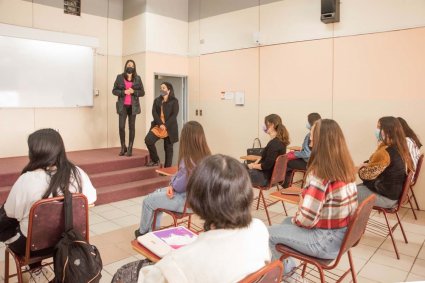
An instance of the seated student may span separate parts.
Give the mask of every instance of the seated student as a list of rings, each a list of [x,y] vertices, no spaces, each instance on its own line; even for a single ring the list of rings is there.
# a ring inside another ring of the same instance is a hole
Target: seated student
[[[306,127],[309,131],[305,137],[300,151],[292,151],[287,154],[287,167],[285,179],[283,186],[283,188],[287,188],[289,185],[292,173],[294,169],[306,170],[308,161],[310,157],[311,152],[310,147],[310,132],[311,128],[315,122],[321,118],[320,114],[316,113],[310,113],[307,118],[308,118],[308,122]]]
[[[171,210],[171,211],[182,212],[186,201],[186,186],[190,175],[199,162],[205,157],[211,155],[206,139],[202,125],[195,121],[189,121],[184,126],[181,133],[178,162],[179,166],[178,171],[171,181],[169,186],[158,190],[150,194],[143,200],[142,211],[140,226],[135,232],[136,238],[152,230],[152,226],[154,210],[160,208]],[[157,220],[156,227],[159,226],[161,217],[159,214]]]
[[[397,118],[401,125],[405,134],[408,148],[413,162],[414,167],[415,171],[419,158],[421,154],[420,151],[421,146],[422,148],[422,144],[417,136],[404,119],[400,117]]]
[[[253,163],[247,164],[249,174],[251,181],[254,186],[266,186],[268,183],[271,177],[276,159],[278,156],[286,153],[286,147],[289,143],[289,134],[286,128],[282,123],[281,117],[276,114],[271,114],[267,116],[266,115],[265,120],[264,131],[270,136],[271,140],[267,144],[263,151],[261,158],[260,158]]]
[[[318,121],[312,126],[310,139],[312,150],[308,165],[306,183],[301,196],[298,209],[293,218],[288,217],[280,224],[269,227],[270,238],[269,243],[272,253],[272,260],[280,259],[281,254],[274,249],[276,244],[281,243],[305,254],[324,259],[334,259],[338,254],[349,223],[350,216],[354,213],[357,207],[357,191],[355,181],[355,167],[347,147],[342,131],[336,122],[330,119],[324,119]],[[289,273],[294,265],[293,259],[288,259],[284,264],[285,274]]]
[[[59,133],[52,129],[41,129],[31,134],[28,139],[29,155],[29,162],[24,168],[20,176],[13,186],[3,207],[5,213],[7,217],[17,220],[18,227],[11,227],[14,233],[12,237],[5,242],[13,252],[19,255],[24,255],[25,251],[30,209],[33,204],[39,200],[64,194],[64,190],[68,190],[73,193],[79,192],[85,194],[90,204],[96,201],[96,191],[86,173],[80,168],[71,163],[67,158],[63,141]],[[49,268],[42,268],[34,270],[31,280],[38,280],[35,282],[44,282],[53,275]],[[39,251],[32,254],[35,256],[45,254],[50,251]],[[0,226],[2,226],[2,221],[8,219],[0,219]],[[2,231],[6,234],[10,235],[10,231]],[[40,266],[40,264],[35,264],[30,267]]]
[[[363,182],[357,186],[358,192],[358,202],[360,203],[370,195],[375,193],[376,197],[375,206],[386,208],[390,208],[397,204],[397,202],[401,195],[404,182],[406,177],[407,169],[413,170],[413,163],[407,145],[406,138],[400,123],[395,117],[383,117],[378,120],[377,127],[375,134],[378,141],[378,146],[376,150],[371,156],[368,161],[361,166],[358,173]]]
[[[187,187],[187,197],[192,210],[203,219],[205,232],[201,233],[193,243],[171,252],[154,265],[145,266],[141,268],[137,279],[139,283],[147,282],[190,283],[214,283],[219,282],[224,283],[237,282],[265,265],[270,259],[270,254],[268,246],[268,232],[263,222],[252,217],[250,209],[253,199],[252,186],[246,170],[240,162],[230,157],[222,155],[214,155],[204,159],[194,170]],[[129,280],[123,277],[132,273],[123,271],[124,267],[118,270],[112,281],[125,283],[136,282],[134,278]],[[140,269],[142,264],[137,264]]]

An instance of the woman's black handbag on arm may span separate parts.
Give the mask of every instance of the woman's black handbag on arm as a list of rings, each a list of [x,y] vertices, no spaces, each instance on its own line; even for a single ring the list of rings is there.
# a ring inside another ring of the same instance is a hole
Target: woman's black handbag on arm
[[[247,155],[254,155],[261,156],[264,148],[262,148],[261,144],[261,140],[260,142],[259,138],[255,138],[253,141],[252,147],[247,149]],[[252,161],[247,161],[247,164],[254,162]],[[255,147],[256,143],[257,141],[258,143],[258,147]]]

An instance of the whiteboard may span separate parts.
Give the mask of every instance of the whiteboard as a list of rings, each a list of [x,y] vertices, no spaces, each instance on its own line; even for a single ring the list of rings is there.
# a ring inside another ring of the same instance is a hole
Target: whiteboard
[[[4,36],[0,36],[0,108],[10,107],[15,108],[34,108],[67,107],[93,106],[93,73],[94,51],[92,47],[22,38]]]

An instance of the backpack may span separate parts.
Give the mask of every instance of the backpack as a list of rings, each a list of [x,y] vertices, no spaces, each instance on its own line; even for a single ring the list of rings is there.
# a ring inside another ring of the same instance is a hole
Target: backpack
[[[57,283],[97,283],[100,281],[102,268],[103,266],[99,251],[95,246],[88,243],[85,239],[78,231],[73,229],[72,208],[72,194],[66,191],[64,198],[65,230],[61,238],[55,247],[55,251],[53,260],[55,276],[54,282]]]

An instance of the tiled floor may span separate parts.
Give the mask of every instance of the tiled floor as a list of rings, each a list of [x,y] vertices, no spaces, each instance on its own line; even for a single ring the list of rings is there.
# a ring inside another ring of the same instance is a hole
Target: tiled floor
[[[368,232],[363,237],[359,245],[352,250],[354,262],[359,282],[392,282],[415,281],[425,281],[425,211],[419,211],[418,220],[414,220],[411,211],[403,208],[400,214],[408,239],[409,243],[405,244],[399,229],[396,230],[395,235],[401,258],[397,261],[390,239],[384,239]],[[143,196],[133,199],[97,206],[90,209],[90,227],[91,243],[97,246],[101,253],[104,266],[101,282],[110,282],[116,270],[124,264],[135,260],[144,258],[131,248],[130,242],[134,237],[134,231],[139,224]],[[273,223],[279,223],[284,220],[283,208],[279,203],[269,208]],[[0,245],[0,283],[3,279],[4,269],[4,246]],[[348,267],[348,261],[345,255],[338,266],[337,273]],[[264,211],[254,211],[253,215],[267,223]],[[293,215],[296,209],[294,205],[286,204],[289,215]],[[374,213],[372,218],[383,221],[382,216]],[[352,277],[348,276],[343,282],[350,282]],[[199,219],[194,222],[200,224]],[[393,224],[395,219],[391,217]]]

